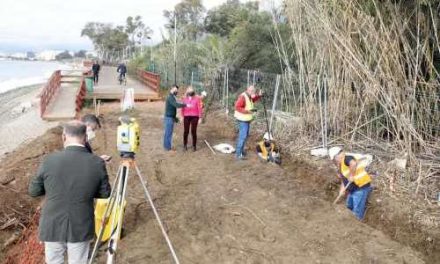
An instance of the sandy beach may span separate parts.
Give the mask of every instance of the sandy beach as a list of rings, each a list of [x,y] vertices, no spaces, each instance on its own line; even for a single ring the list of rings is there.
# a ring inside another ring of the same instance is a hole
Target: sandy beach
[[[39,115],[39,99],[38,97],[43,83],[19,88],[0,94],[0,121],[1,125],[0,130],[0,136],[1,140],[0,149],[0,161],[4,156],[4,155],[18,147],[18,146],[31,140],[45,133],[50,128],[58,125],[58,122],[47,122],[42,120]]]

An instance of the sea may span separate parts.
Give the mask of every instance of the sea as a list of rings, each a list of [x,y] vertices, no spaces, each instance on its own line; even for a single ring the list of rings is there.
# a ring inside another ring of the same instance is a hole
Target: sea
[[[44,83],[47,81],[47,80],[55,70],[67,70],[71,68],[70,65],[57,62],[35,61],[28,61],[6,60],[0,60],[0,97],[1,94],[21,87]]]

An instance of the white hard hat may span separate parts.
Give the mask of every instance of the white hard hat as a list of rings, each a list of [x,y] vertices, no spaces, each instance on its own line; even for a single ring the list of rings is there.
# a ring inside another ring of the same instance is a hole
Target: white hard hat
[[[334,160],[334,159],[336,156],[337,155],[342,151],[342,148],[338,147],[333,147],[329,149],[328,154],[330,159],[333,160]]]
[[[266,132],[263,137],[264,140],[273,140],[273,136],[267,132]]]
[[[206,97],[207,96],[207,92],[206,91],[202,91],[201,94],[202,96]]]

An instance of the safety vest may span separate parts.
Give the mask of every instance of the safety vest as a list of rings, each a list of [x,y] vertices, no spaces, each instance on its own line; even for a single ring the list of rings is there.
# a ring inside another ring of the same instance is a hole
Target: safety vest
[[[264,141],[260,141],[262,142],[259,142],[259,144],[261,151],[262,158],[267,159],[268,157],[268,153],[269,153],[264,143]],[[271,143],[270,146],[270,152],[273,152],[274,148],[275,148],[275,144],[273,143]]]
[[[359,187],[361,187],[371,182],[371,178],[369,174],[365,171],[365,167],[360,165],[358,162],[354,178],[354,183]],[[348,180],[350,175],[350,170],[349,166],[345,165],[345,154],[344,154],[341,160],[341,166],[340,170],[342,175]]]
[[[252,113],[246,114],[239,112],[236,109],[234,115],[234,116],[237,120],[241,121],[248,122],[252,121],[254,118],[254,114]],[[244,96],[245,100],[245,110],[250,111],[254,109],[254,105],[253,102],[246,93],[247,92],[243,92],[240,96]]]

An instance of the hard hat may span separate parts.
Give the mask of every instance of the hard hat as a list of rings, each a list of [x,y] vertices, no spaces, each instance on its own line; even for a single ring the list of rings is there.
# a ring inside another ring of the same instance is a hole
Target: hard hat
[[[330,159],[333,160],[334,160],[334,159],[336,156],[337,155],[342,151],[342,148],[338,147],[333,147],[329,149],[328,154]]]
[[[263,137],[264,140],[273,140],[273,136],[267,132],[266,132]]]
[[[206,97],[207,96],[207,92],[206,91],[202,91],[201,94],[202,96]]]

